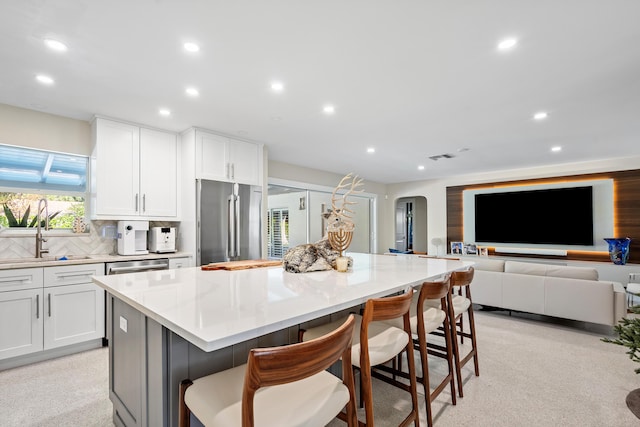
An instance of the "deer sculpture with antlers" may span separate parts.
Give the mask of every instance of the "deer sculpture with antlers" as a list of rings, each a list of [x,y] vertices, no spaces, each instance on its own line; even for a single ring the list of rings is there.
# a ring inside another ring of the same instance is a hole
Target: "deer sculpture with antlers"
[[[354,227],[353,218],[354,211],[349,207],[356,203],[347,198],[354,194],[360,193],[364,190],[359,188],[362,184],[362,180],[350,173],[343,178],[332,194],[332,211],[322,214],[328,221],[325,235],[320,241],[310,244],[299,245],[290,249],[283,257],[284,267],[288,272],[298,273],[331,269],[336,268],[336,259],[342,255],[342,251],[350,244]],[[338,191],[347,190],[344,194],[339,195]],[[351,258],[348,265],[352,264]]]

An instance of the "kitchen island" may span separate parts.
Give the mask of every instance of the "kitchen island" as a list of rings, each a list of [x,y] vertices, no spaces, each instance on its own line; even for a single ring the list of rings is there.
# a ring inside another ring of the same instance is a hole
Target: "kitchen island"
[[[473,262],[419,257],[363,254],[348,254],[354,258],[354,267],[345,273],[330,271],[296,274],[286,272],[280,267],[261,268],[233,271],[205,271],[195,268],[95,277],[93,281],[107,291],[107,332],[110,344],[110,397],[114,406],[114,424],[121,426],[177,426],[178,386],[182,379],[199,377],[245,363],[248,352],[253,347],[285,344],[295,342],[298,328],[310,322],[322,323],[357,307],[368,299],[392,294],[455,270],[466,268]]]

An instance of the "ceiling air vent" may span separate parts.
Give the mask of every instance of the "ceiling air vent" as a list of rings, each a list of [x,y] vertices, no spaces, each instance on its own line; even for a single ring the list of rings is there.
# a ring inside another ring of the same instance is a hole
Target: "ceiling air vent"
[[[437,155],[431,156],[429,156],[429,159],[436,161],[442,158],[449,159],[453,158],[456,156],[451,154],[446,153],[444,154]]]

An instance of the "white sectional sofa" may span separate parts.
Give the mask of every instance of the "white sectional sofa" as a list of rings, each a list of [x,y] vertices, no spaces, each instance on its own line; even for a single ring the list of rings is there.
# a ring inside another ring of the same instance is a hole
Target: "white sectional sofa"
[[[473,302],[477,304],[562,318],[607,325],[614,325],[622,318],[626,316],[627,309],[625,290],[621,283],[598,280],[598,271],[593,268],[563,266],[530,262],[508,261],[493,259],[478,259],[475,268],[475,275],[471,287]]]

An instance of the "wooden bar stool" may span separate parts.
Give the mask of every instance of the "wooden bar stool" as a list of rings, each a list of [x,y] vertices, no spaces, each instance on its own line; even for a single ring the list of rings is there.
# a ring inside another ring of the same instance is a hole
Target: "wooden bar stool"
[[[351,366],[351,347],[356,319],[351,315],[336,329],[311,341],[279,347],[252,349],[249,354],[247,364],[194,380],[183,380],[180,387],[179,427],[189,426],[191,412],[206,426],[236,426],[251,427],[255,424],[267,426],[324,426],[346,407],[345,419],[350,427],[357,426],[355,391]],[[343,380],[325,370],[342,357]]]
[[[473,359],[474,363],[475,375],[479,377],[479,369],[477,345],[474,315],[470,286],[474,276],[474,268],[470,267],[467,271],[457,271],[451,274],[451,287],[452,291],[449,295],[449,315],[454,319],[453,328],[451,328],[454,347],[454,355],[459,394],[460,397],[463,397],[461,369],[469,360]],[[461,358],[458,341],[459,336],[462,344],[465,338],[469,338],[471,342],[471,350]],[[464,327],[464,317],[465,312],[468,318],[469,332],[465,332]],[[454,288],[458,288],[458,295],[453,292]]]
[[[475,375],[479,376],[478,356],[473,308],[470,287],[474,274],[474,268],[470,267],[467,271],[457,271],[451,274],[450,285],[450,289],[446,298],[447,302],[446,307],[450,321],[450,328],[439,331],[433,331],[432,334],[443,336],[450,335],[455,365],[456,374],[458,386],[458,395],[463,398],[463,390],[461,368],[472,358],[474,359],[475,371]],[[471,350],[463,357],[460,356],[460,345],[458,342],[458,336],[462,341],[465,337],[471,339]],[[441,357],[446,357],[444,347],[428,342],[429,353]],[[469,326],[469,332],[465,332],[463,326],[463,314],[467,314]],[[434,307],[440,306],[440,301],[436,300],[426,300],[424,304]],[[463,295],[463,288],[465,291]]]
[[[413,422],[415,426],[419,426],[417,388],[410,321],[410,307],[412,302],[413,290],[409,289],[405,294],[390,297],[371,299],[366,302],[362,316],[356,316],[356,326],[354,332],[352,347],[352,361],[354,369],[360,369],[361,389],[361,394],[364,401],[366,420],[366,425],[374,426],[374,418],[372,376],[409,392],[411,396],[412,406],[411,411],[400,425],[405,426]],[[409,385],[382,374],[372,371],[372,367],[391,361],[404,351],[406,354],[409,372]],[[302,336],[304,340],[312,339],[335,328],[342,320],[333,322],[303,331]],[[394,327],[382,321],[402,317],[402,328]]]
[[[413,338],[414,348],[419,351],[422,369],[422,377],[417,377],[417,381],[423,385],[425,394],[427,421],[429,426],[433,426],[433,417],[431,409],[431,404],[443,390],[450,386],[452,404],[456,405],[455,377],[451,333],[443,334],[445,341],[445,346],[441,348],[443,354],[435,354],[446,359],[448,366],[448,373],[438,385],[431,392],[428,362],[427,335],[441,327],[446,331],[450,329],[450,321],[447,308],[447,298],[450,288],[450,275],[447,275],[439,281],[423,283],[419,293],[414,294],[411,309],[411,316],[410,321]],[[408,374],[402,371],[401,358],[397,362],[398,370],[381,367],[385,371],[407,378]],[[386,322],[398,327],[398,319]],[[430,301],[434,306],[427,305],[424,301]],[[422,317],[416,314],[423,312]]]

